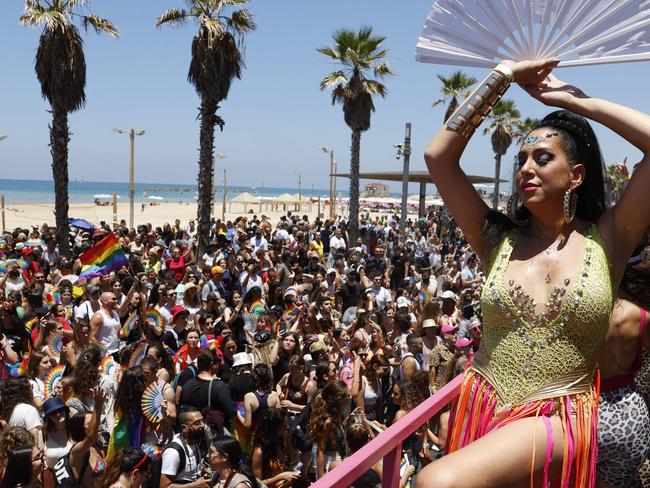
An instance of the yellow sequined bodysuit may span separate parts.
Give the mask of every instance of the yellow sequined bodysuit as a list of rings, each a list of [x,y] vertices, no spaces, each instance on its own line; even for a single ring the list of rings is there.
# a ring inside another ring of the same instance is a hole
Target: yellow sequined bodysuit
[[[483,333],[480,348],[465,375],[459,397],[452,409],[447,449],[451,453],[493,430],[525,417],[548,417],[558,414],[562,419],[566,446],[561,487],[568,486],[569,478],[581,487],[593,487],[595,483],[595,467],[597,449],[596,430],[598,395],[597,356],[608,330],[613,303],[612,279],[606,249],[596,227],[592,225],[587,232],[584,252],[578,273],[562,293],[562,300],[555,318],[535,324],[515,303],[504,278],[518,234],[515,230],[507,234],[498,247],[487,270],[487,280],[481,299]],[[546,477],[551,462],[548,452],[544,472]],[[551,439],[550,423],[546,419],[547,435]],[[502,416],[494,417],[501,410]]]

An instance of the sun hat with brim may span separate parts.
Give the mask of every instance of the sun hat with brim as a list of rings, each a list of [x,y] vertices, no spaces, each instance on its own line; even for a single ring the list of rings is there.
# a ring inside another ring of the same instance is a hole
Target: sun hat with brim
[[[441,332],[444,336],[444,334],[454,333],[458,331],[458,327],[452,325],[446,324],[442,326]]]
[[[233,355],[233,361],[232,368],[234,368],[239,366],[252,365],[252,361],[250,356],[249,354],[244,352],[240,352]]]
[[[184,306],[180,305],[177,305],[172,308],[172,321],[176,319],[178,316],[183,315],[189,315],[190,312]]]
[[[453,291],[449,290],[447,290],[441,294],[441,299],[450,299],[456,302],[458,301],[458,299],[456,295]]]
[[[396,302],[397,308],[406,307],[410,306],[410,302],[406,297],[402,296],[401,296],[397,298]]]
[[[467,347],[472,345],[472,341],[469,339],[465,338],[461,338],[457,340],[456,339],[455,346],[456,348],[460,348]]]
[[[427,319],[422,322],[422,328],[428,328],[437,327],[438,325],[435,321],[434,319]]]
[[[69,413],[69,409],[61,399],[57,397],[52,397],[54,398],[50,398],[43,403],[43,416],[45,417],[61,410],[64,410]]]
[[[295,287],[289,287],[285,290],[284,295],[284,297],[291,296],[291,295],[296,296],[298,295],[297,291]]]
[[[477,319],[474,319],[470,321],[469,325],[469,329],[478,328],[480,328],[482,324],[481,325],[481,321]]]

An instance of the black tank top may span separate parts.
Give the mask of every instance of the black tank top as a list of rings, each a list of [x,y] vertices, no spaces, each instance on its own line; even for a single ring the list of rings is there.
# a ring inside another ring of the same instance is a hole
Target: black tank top
[[[257,392],[253,392],[257,399],[259,405],[257,409],[252,414],[252,421],[253,425],[258,425],[258,422],[261,418],[263,414],[268,408],[268,401],[269,393],[264,393],[266,394],[261,395]]]

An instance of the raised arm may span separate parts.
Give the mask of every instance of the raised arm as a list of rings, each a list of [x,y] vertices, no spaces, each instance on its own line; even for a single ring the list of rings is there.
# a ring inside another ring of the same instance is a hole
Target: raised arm
[[[545,78],[557,63],[553,61],[545,60],[532,62],[505,62],[498,66],[489,76],[466,100],[456,111],[435,136],[425,151],[425,161],[433,182],[436,186],[445,204],[474,250],[483,258],[489,250],[485,250],[481,230],[484,218],[489,209],[476,190],[460,166],[460,159],[472,134],[482,119],[505,91],[512,80],[529,85],[535,85]],[[466,121],[464,116],[471,120]]]
[[[533,87],[526,87],[526,91],[535,98],[548,105],[566,109],[599,123],[615,132],[643,153],[642,161],[637,165],[627,186],[620,200],[600,218],[598,226],[614,262],[614,276],[617,284],[620,279],[629,257],[650,224],[650,201],[647,197],[647,190],[650,185],[650,169],[648,162],[650,155],[650,116],[630,108],[604,100],[590,97],[576,87],[563,82],[551,75],[546,81]]]

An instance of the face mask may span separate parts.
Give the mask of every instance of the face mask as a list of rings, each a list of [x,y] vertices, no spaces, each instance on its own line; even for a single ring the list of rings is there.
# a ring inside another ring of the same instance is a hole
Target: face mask
[[[347,401],[345,405],[341,407],[342,418],[345,419],[350,415],[352,408],[352,401],[350,400],[348,401]]]

